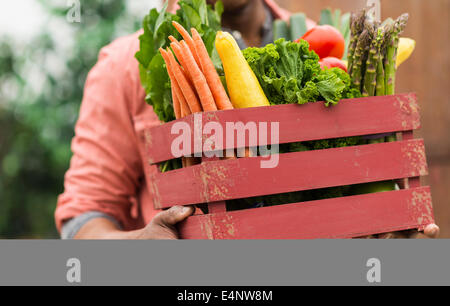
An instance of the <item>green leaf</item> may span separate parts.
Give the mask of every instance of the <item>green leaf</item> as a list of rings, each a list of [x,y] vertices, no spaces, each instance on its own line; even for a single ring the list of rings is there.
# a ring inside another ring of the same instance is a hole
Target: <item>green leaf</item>
[[[201,20],[201,23],[204,24],[209,25],[207,7],[206,2],[202,0],[193,0],[193,9],[197,11]]]
[[[349,13],[347,13],[342,16],[341,21],[340,32],[343,34],[345,42],[345,50],[343,60],[347,60],[347,56],[350,40],[351,39],[350,22],[351,14]]]
[[[162,56],[158,53],[152,60],[148,68],[147,79],[147,86],[148,91],[147,100],[153,107],[160,120],[166,122],[174,119],[174,115],[173,111],[169,77]]]
[[[341,11],[340,9],[336,9],[334,12],[333,21],[333,26],[337,28],[338,29],[340,28],[341,24]]]
[[[279,39],[274,44],[270,44],[262,48],[249,48],[243,51],[245,57],[247,61],[257,77],[267,97],[272,104],[299,103],[304,103],[317,101],[320,96],[317,86],[314,81],[314,76],[321,73],[318,55],[309,49],[309,44],[305,41],[300,41],[300,43],[296,43]]]
[[[155,23],[154,29],[153,32],[155,36],[154,37],[155,41],[156,40],[156,36],[158,32],[160,27],[164,20],[166,16],[166,12],[168,5],[168,1],[166,1]]]
[[[216,13],[218,18],[220,19],[224,11],[224,6],[222,1],[220,0],[215,3],[215,7],[214,9]]]
[[[321,11],[321,16],[319,24],[322,25],[329,25],[334,26],[333,18],[332,13],[330,9],[325,9]]]
[[[317,85],[317,88],[320,94],[326,101],[326,106],[329,106],[331,104],[337,104],[341,100],[343,91],[346,89],[346,86],[343,80],[342,80],[335,74],[334,74],[332,70],[324,70],[321,74],[317,76],[315,81]]]
[[[201,23],[202,25],[202,20],[199,14],[196,10],[186,3],[180,2],[179,4],[183,12],[184,18],[185,16],[186,28],[187,30],[193,27],[196,28],[200,27]]]
[[[139,63],[139,67],[141,82],[147,94],[146,99],[148,103],[152,105],[155,112],[160,120],[166,122],[174,119],[170,82],[168,76],[162,57],[159,53],[158,48],[167,48],[170,44],[169,36],[171,35],[178,39],[182,39],[180,35],[172,25],[172,21],[177,21],[188,30],[193,27],[197,29],[202,37],[209,54],[215,66],[219,72],[222,70],[221,62],[214,45],[216,32],[221,29],[221,15],[223,11],[223,6],[221,2],[217,2],[215,7],[218,11],[213,11],[212,7],[206,4],[206,0],[180,0],[179,4],[181,8],[174,14],[166,12],[167,6],[167,1],[160,13],[156,9],[152,9],[144,19],[143,24],[144,33],[140,37],[140,48],[135,56]]]

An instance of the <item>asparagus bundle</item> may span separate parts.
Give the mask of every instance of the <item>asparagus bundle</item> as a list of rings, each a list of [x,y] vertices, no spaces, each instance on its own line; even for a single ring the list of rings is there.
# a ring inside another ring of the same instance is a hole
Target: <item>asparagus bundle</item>
[[[395,86],[396,62],[399,40],[399,36],[403,31],[406,26],[409,17],[407,13],[402,15],[395,21],[390,18],[381,24],[371,19],[364,9],[357,14],[353,14],[351,18],[351,39],[348,51],[348,66],[353,86],[361,91],[364,97],[373,96],[391,95],[395,93]]]

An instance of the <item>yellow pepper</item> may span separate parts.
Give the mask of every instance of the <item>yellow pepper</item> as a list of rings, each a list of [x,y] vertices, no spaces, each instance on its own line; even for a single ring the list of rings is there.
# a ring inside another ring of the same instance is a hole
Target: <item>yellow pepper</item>
[[[397,58],[396,64],[397,68],[399,66],[410,57],[413,52],[415,48],[416,43],[413,39],[407,38],[403,38],[402,36],[399,41],[398,53]]]
[[[229,95],[234,108],[243,108],[265,106],[269,106],[270,104],[257,78],[249,65],[245,59],[237,43],[230,33],[219,31],[216,36],[215,45],[222,62],[225,74],[226,82]]]

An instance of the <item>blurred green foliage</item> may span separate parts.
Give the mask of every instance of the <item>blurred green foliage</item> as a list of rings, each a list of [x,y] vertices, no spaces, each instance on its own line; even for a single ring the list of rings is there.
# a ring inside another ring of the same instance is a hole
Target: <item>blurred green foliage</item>
[[[64,172],[68,169],[71,155],[70,144],[82,97],[84,83],[88,72],[96,62],[99,50],[118,36],[133,32],[140,27],[141,19],[129,13],[124,0],[81,1],[81,23],[69,23],[66,18],[69,8],[64,5],[65,1],[43,1],[39,2],[47,14],[47,23],[31,41],[23,42],[12,37],[0,36],[0,208],[0,238],[57,238],[53,215],[58,195],[63,191],[63,182]]]

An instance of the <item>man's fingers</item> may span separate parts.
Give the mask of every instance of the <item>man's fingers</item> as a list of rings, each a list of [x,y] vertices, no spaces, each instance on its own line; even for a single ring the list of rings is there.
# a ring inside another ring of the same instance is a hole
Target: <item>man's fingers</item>
[[[439,227],[435,224],[431,224],[427,226],[426,227],[424,230],[424,235],[428,237],[429,238],[433,238],[433,239],[438,237],[440,232],[440,231]]]
[[[190,206],[174,206],[169,209],[165,211],[161,212],[157,215],[155,217],[153,220],[157,224],[170,227],[182,221],[193,214],[194,210],[194,208]]]
[[[377,239],[415,239],[419,236],[419,232],[416,230],[408,230],[404,231],[389,233],[384,233],[379,235]],[[437,238],[439,235],[440,230],[438,226],[435,224],[430,224],[425,228],[423,233],[426,237],[431,238]]]
[[[383,234],[379,234],[378,239],[395,239],[395,233],[381,233]]]
[[[392,232],[379,234],[378,237],[378,239],[415,239],[418,234],[419,233],[415,230],[406,230],[404,231]]]

